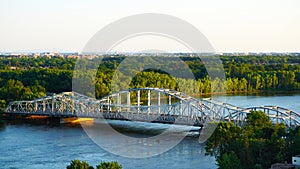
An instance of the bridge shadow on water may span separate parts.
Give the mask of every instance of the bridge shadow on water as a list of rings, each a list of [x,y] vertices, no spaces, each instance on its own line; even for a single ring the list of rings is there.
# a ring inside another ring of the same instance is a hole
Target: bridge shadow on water
[[[199,136],[199,131],[200,127],[187,126],[157,123],[153,123],[141,122],[133,121],[111,120],[95,120],[95,121],[91,127],[99,129],[103,129],[109,126],[111,127],[111,129],[118,133],[122,134],[129,137],[142,138],[147,138],[155,136],[162,134],[167,133],[171,135],[181,135],[183,134],[189,136]]]
[[[152,123],[146,122],[118,120],[103,119],[75,118],[64,118],[60,120],[60,122],[53,124],[49,121],[49,117],[45,116],[20,116],[6,116],[0,119],[0,130],[5,127],[6,124],[16,125],[20,125],[27,124],[35,126],[40,126],[57,127],[64,126],[74,128],[72,127],[87,129],[87,131],[92,128],[99,131],[111,129],[110,130],[116,133],[122,134],[129,137],[142,138],[147,138],[167,133],[171,135],[186,134],[184,135],[192,136],[199,135],[200,127],[191,126],[174,124]]]

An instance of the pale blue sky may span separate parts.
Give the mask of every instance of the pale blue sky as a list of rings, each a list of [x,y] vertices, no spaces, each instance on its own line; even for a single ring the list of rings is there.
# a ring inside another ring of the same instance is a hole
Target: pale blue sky
[[[209,40],[218,52],[272,52],[289,52],[300,51],[300,0],[207,0],[203,1],[199,0],[163,0],[153,0],[149,1],[135,0],[109,0],[105,1],[99,0],[0,0],[0,52],[9,51],[81,51],[89,39],[99,30],[106,25],[125,16],[142,13],[160,13],[172,15],[183,19],[197,27]],[[127,46],[129,48],[137,48],[128,50],[140,50],[146,48],[143,43],[136,43],[135,46]],[[126,45],[123,45],[123,50],[126,50]]]

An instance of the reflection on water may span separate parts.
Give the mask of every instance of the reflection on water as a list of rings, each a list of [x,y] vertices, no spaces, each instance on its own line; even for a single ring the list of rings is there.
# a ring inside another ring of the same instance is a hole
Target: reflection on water
[[[197,131],[201,128],[200,127],[190,126],[178,125],[174,125],[158,123],[149,123],[145,122],[129,121],[109,120],[101,120],[96,119],[94,124],[93,127],[97,126],[99,129],[103,123],[108,123],[112,128],[118,132],[131,137],[143,138],[152,137],[163,133],[164,132],[183,134],[190,136],[196,136],[200,133],[196,132],[191,132],[193,131]]]

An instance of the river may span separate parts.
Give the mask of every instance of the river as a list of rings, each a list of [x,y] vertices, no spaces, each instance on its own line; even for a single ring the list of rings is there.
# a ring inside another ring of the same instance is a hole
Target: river
[[[79,126],[75,127],[67,126],[53,127],[40,125],[22,124],[4,124],[0,129],[0,168],[23,169],[51,168],[56,169],[64,168],[74,159],[78,159],[86,161],[91,165],[95,166],[103,161],[117,161],[122,164],[124,169],[134,169],[132,168],[147,169],[159,168],[166,169],[191,169],[200,168],[202,169],[217,168],[214,157],[205,156],[204,146],[199,143],[197,138],[193,137],[187,137],[173,148],[161,154],[151,157],[135,159],[115,155],[106,151],[93,142],[83,129]],[[284,94],[286,95],[242,96],[220,96],[215,98],[238,106],[245,107],[267,105],[276,105],[291,109],[296,112],[300,112],[300,104],[297,103],[300,99],[300,94]]]

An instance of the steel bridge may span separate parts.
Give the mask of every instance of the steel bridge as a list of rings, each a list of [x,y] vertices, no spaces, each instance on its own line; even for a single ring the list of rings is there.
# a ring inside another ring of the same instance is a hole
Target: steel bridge
[[[66,92],[29,101],[16,101],[10,102],[5,111],[6,114],[12,114],[28,116],[33,115],[54,117],[63,118],[73,117],[86,118],[96,118],[122,120],[140,121],[147,122],[165,123],[185,125],[203,126],[207,123],[211,122],[226,121],[231,121],[237,124],[243,124],[246,120],[246,115],[252,111],[260,110],[268,115],[274,124],[279,123],[283,123],[289,127],[300,125],[300,114],[285,108],[274,106],[266,106],[243,108],[226,103],[213,99],[197,99],[183,93],[169,89],[153,88],[136,88],[117,92],[99,99],[100,100],[74,92]]]

